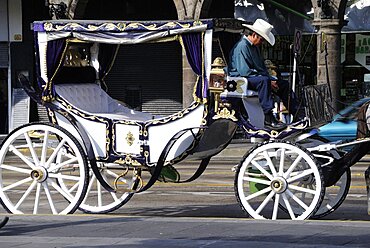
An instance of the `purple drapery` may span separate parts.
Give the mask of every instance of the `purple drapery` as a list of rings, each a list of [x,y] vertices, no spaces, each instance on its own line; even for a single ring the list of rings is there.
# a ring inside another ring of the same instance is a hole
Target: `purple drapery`
[[[206,102],[207,96],[208,84],[206,81],[204,70],[203,45],[202,39],[203,33],[187,33],[181,35],[184,47],[188,61],[193,71],[199,76],[196,84],[195,97],[197,101],[202,102]]]
[[[112,64],[114,61],[116,52],[118,48],[118,45],[101,43],[100,45],[99,43],[99,53],[98,57],[99,65],[99,79],[103,84],[105,87],[104,79],[107,75],[108,74]]]
[[[52,81],[53,77],[56,73],[59,68],[62,61],[63,52],[64,52],[66,45],[66,40],[64,39],[58,39],[56,40],[48,41],[47,46],[46,58],[47,70],[47,76],[48,80],[45,85],[43,89],[42,95],[44,100],[46,101],[50,101],[55,95],[54,87],[53,86]]]

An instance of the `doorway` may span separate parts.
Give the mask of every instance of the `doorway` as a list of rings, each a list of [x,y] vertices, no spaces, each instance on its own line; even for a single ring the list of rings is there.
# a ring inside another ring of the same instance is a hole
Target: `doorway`
[[[6,68],[0,68],[0,134],[6,134],[8,131],[8,69]]]

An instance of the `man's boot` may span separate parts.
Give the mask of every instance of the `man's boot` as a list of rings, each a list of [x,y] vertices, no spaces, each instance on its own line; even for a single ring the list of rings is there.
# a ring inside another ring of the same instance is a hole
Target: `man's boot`
[[[273,130],[280,131],[286,128],[286,124],[276,119],[272,112],[268,112],[270,113],[265,113],[265,115],[264,126],[269,129]]]

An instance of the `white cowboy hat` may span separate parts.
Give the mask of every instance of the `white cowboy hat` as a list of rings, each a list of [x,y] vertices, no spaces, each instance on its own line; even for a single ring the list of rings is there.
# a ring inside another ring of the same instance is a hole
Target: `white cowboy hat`
[[[242,25],[255,32],[259,35],[263,37],[267,42],[273,46],[275,43],[275,38],[271,31],[273,27],[273,26],[264,20],[262,19],[258,19],[252,24],[254,25],[242,24]]]

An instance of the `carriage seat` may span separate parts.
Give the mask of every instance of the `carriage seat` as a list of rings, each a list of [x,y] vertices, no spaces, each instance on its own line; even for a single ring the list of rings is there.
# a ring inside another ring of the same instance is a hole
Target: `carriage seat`
[[[127,120],[132,120],[144,122],[153,119],[153,117],[151,114],[133,110],[121,104],[114,99],[109,96],[98,84],[94,83],[87,83],[71,84],[63,84],[55,85],[55,89],[57,94],[68,102],[75,107],[81,110],[90,114],[108,118],[110,119]]]
[[[231,97],[242,98],[249,97],[258,96],[258,95],[257,91],[252,90],[248,89],[248,82],[247,78],[243,77],[235,77],[227,76],[227,82],[232,81],[236,82],[237,86],[236,84],[237,89],[234,91],[226,91],[220,94],[222,98]]]
[[[251,124],[258,128],[264,128],[264,114],[258,99],[258,92],[248,89],[248,82],[247,78],[243,77],[233,77],[227,76],[227,82],[232,81],[236,81],[236,87],[235,91],[228,91],[226,90],[220,95],[222,99],[233,98],[241,98],[243,104],[246,110],[249,117],[248,118]]]

